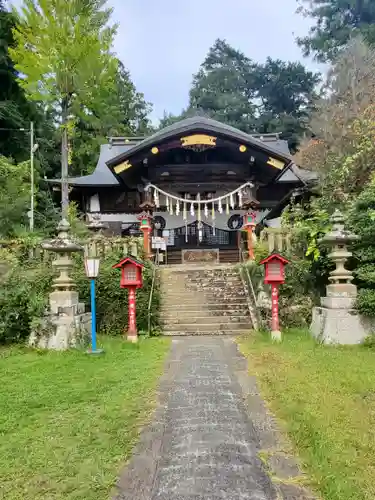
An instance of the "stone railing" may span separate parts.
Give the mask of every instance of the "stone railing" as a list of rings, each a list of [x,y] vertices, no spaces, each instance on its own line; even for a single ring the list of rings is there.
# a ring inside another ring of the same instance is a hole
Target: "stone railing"
[[[96,247],[95,251],[100,256],[104,256],[116,251],[120,251],[124,255],[131,255],[135,257],[141,257],[143,254],[143,239],[135,237],[113,238],[104,237],[94,243]],[[51,261],[55,258],[53,252],[43,249],[41,245],[42,242],[27,242],[15,240],[3,241],[0,241],[0,248],[4,248],[18,256],[22,257],[22,256],[45,262]],[[91,252],[93,249],[91,240],[87,242],[80,242],[84,248],[85,255]]]
[[[279,228],[267,228],[262,231],[260,236],[259,241],[267,245],[269,253],[277,252],[281,253],[287,251],[291,248],[291,235],[290,231]]]

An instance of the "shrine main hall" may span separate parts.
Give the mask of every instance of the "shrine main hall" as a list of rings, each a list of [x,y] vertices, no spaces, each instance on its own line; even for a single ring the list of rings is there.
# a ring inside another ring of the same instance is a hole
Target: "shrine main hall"
[[[88,219],[99,218],[106,223],[108,234],[119,236],[138,234],[146,214],[152,239],[159,242],[163,237],[165,252],[165,261],[172,263],[180,263],[193,259],[192,255],[204,255],[205,251],[215,255],[218,262],[237,262],[246,237],[245,226],[251,224],[251,230],[258,233],[265,227],[279,227],[280,215],[292,198],[300,197],[309,191],[309,186],[314,180],[313,174],[296,165],[289,151],[287,141],[280,139],[278,134],[248,134],[215,120],[198,116],[182,120],[155,133],[148,137],[110,138],[108,144],[102,145],[97,165],[92,174],[69,179],[70,201],[76,201]],[[53,184],[58,185],[60,181],[54,180]]]

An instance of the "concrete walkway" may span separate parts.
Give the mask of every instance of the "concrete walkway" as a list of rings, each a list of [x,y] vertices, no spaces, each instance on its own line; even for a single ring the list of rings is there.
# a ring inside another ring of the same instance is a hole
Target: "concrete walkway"
[[[152,425],[143,431],[140,443],[119,482],[115,500],[268,500],[313,498],[302,493],[297,496],[295,491],[288,496],[288,485],[284,492],[273,484],[258,455],[260,446],[277,446],[272,423],[267,417],[257,394],[252,419],[244,393],[243,383],[250,379],[246,373],[246,360],[238,353],[236,344],[231,338],[201,337],[174,339],[168,366],[160,388],[160,406],[156,412]],[[290,471],[290,464],[287,476],[300,474],[298,469]],[[262,429],[264,442],[260,442],[257,428]],[[247,391],[251,396],[251,387]]]

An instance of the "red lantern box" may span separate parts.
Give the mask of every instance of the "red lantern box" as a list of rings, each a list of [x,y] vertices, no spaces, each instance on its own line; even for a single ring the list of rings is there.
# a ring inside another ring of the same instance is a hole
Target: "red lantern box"
[[[264,283],[271,285],[272,315],[271,334],[273,339],[279,341],[281,340],[281,334],[279,326],[279,315],[278,313],[279,309],[278,286],[285,282],[285,265],[289,263],[289,261],[277,253],[274,253],[259,263],[265,266],[265,274]]]
[[[280,255],[276,253],[269,256],[265,259],[260,262],[260,264],[265,266],[265,276],[264,283],[269,284],[281,284],[285,282],[285,266],[290,262]]]
[[[136,321],[136,288],[141,288],[143,284],[142,275],[142,271],[144,264],[132,257],[126,257],[117,264],[111,267],[121,269],[121,273],[120,288],[128,288],[129,292],[128,297],[128,322],[127,339],[132,342],[137,342],[138,339]]]
[[[132,257],[127,257],[115,265],[111,267],[116,268],[121,268],[121,273],[120,288],[127,288],[132,287],[141,288],[143,284],[142,275],[142,271],[144,264]]]

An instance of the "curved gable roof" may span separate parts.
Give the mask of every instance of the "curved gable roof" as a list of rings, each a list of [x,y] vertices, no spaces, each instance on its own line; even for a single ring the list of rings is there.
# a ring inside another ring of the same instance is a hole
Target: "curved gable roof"
[[[242,142],[247,145],[263,151],[287,162],[293,161],[289,151],[286,153],[284,141],[274,141],[271,146],[269,142],[257,138],[228,125],[215,120],[199,116],[196,116],[182,120],[160,130],[123,153],[107,161],[107,165],[112,167],[126,160],[131,156],[174,136],[195,131],[202,131],[224,136],[228,138]],[[273,146],[274,142],[280,142],[279,147]]]

